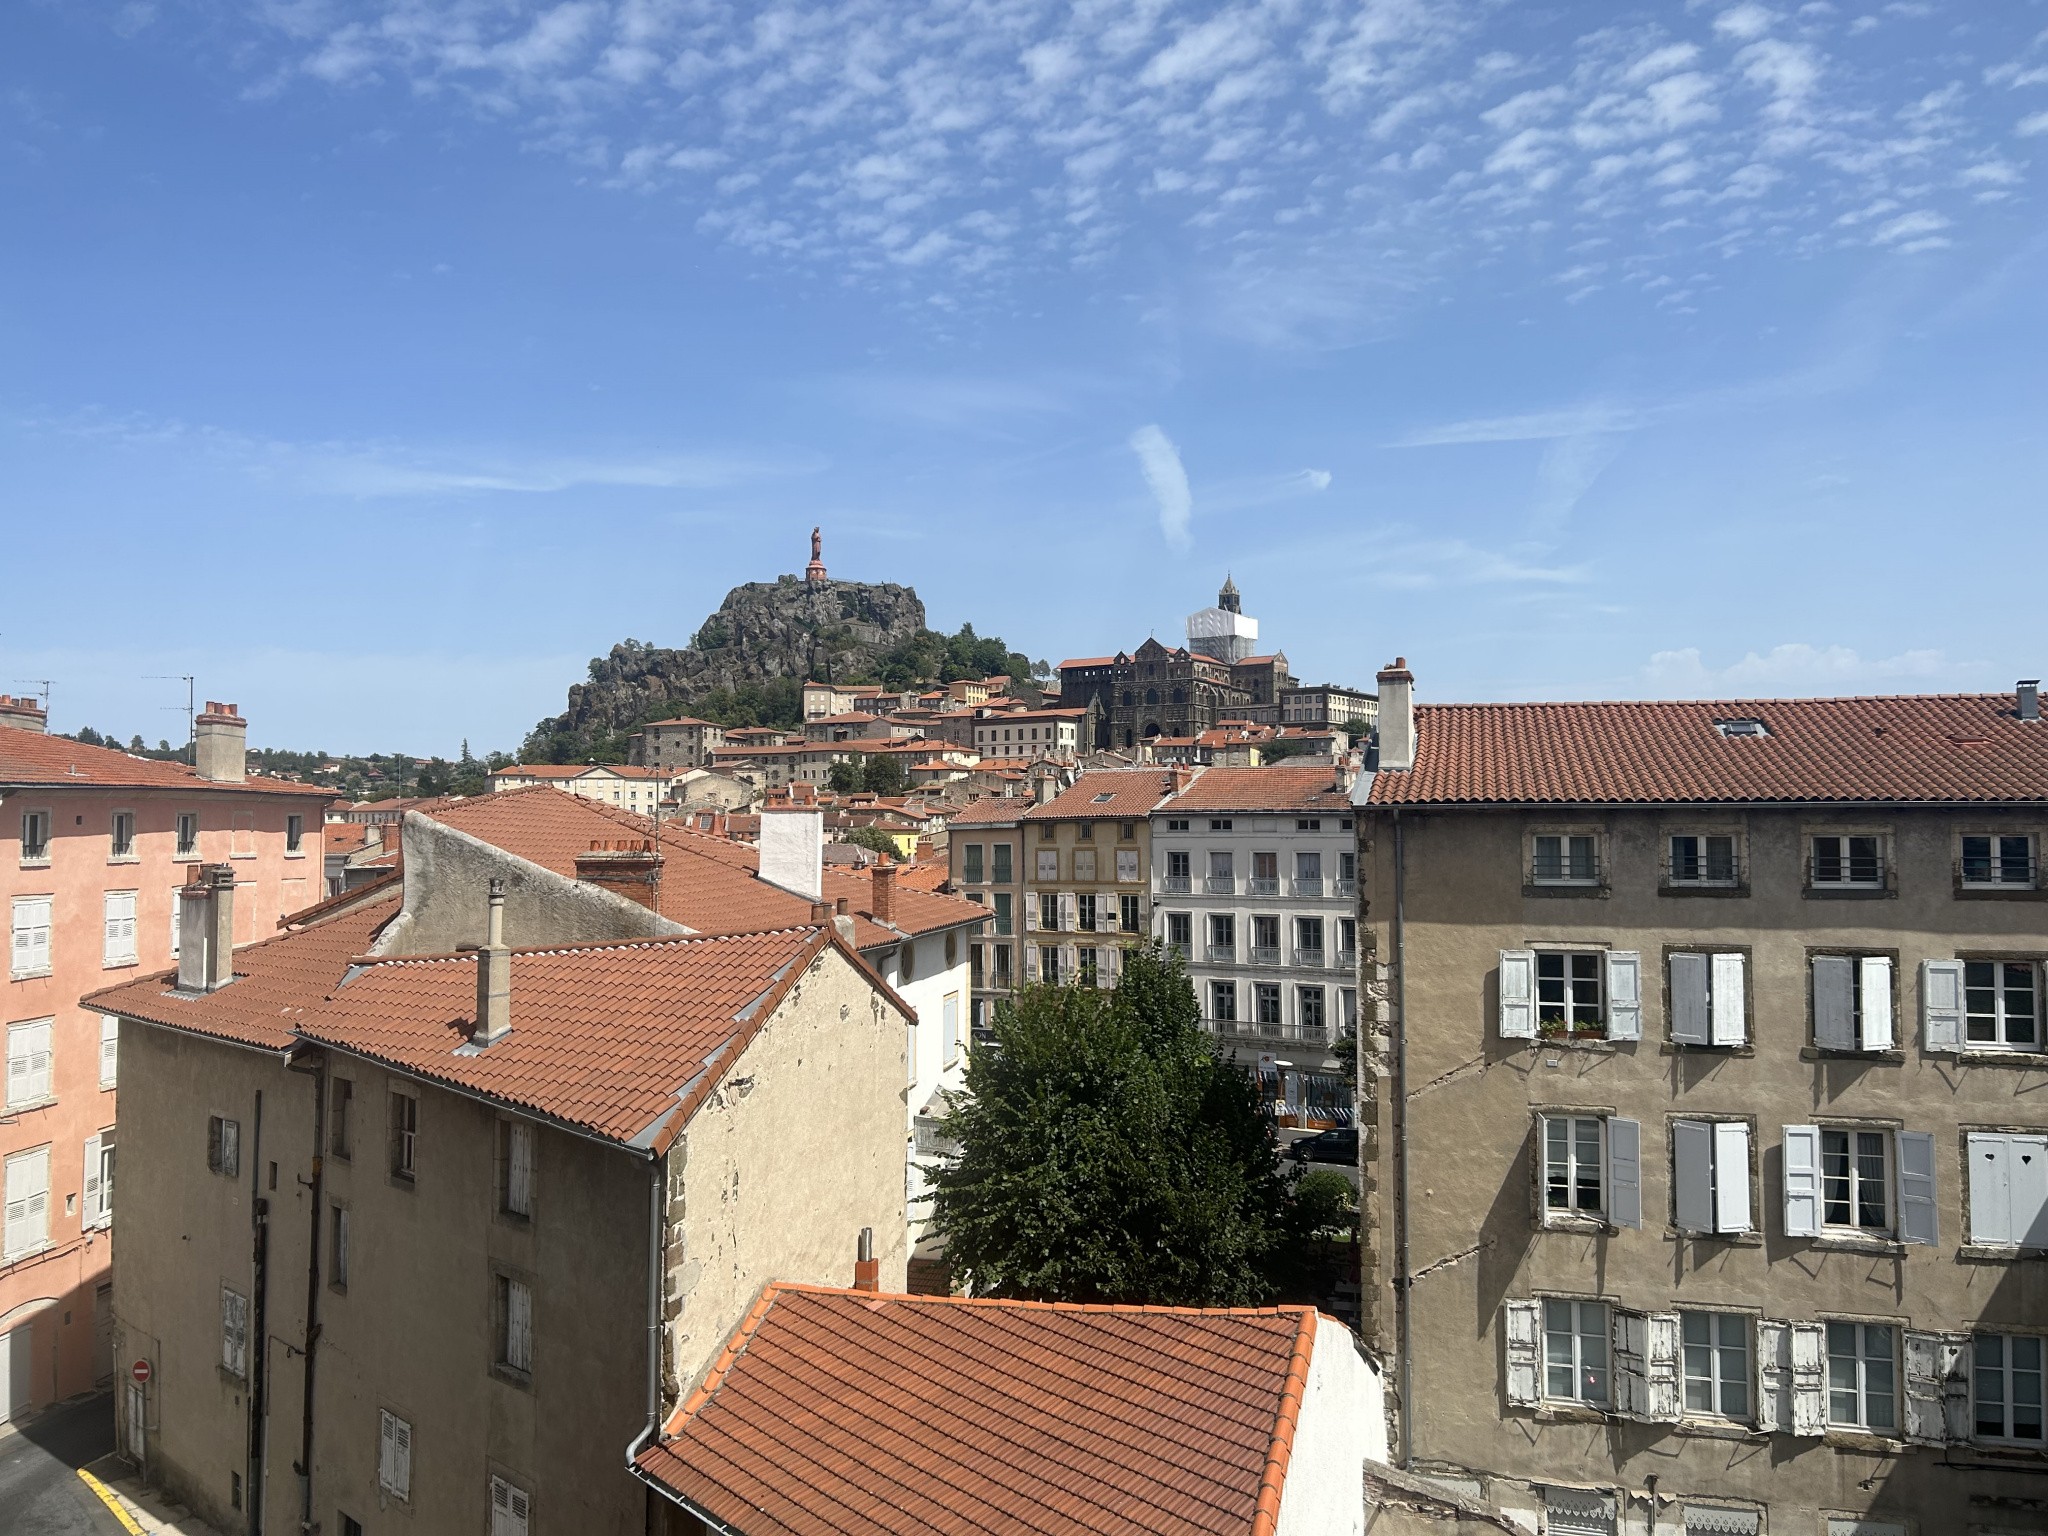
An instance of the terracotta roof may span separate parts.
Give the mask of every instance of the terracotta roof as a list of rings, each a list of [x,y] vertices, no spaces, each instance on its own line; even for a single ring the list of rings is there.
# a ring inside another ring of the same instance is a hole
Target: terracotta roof
[[[677,725],[699,727],[709,726],[717,729],[716,723],[694,717],[682,716],[647,723],[656,726],[673,726]]]
[[[933,893],[951,877],[949,867],[944,861],[928,861],[906,865],[899,865],[896,879],[898,891],[911,890]]]
[[[994,723],[1009,724],[1019,720],[1037,720],[1052,719],[1057,720],[1078,719],[1084,717],[1088,711],[1082,708],[1051,708],[1014,710],[999,716],[987,717]]]
[[[546,780],[574,778],[586,771],[587,765],[515,764],[492,771],[492,777],[525,777]]]
[[[1093,667],[1112,665],[1118,660],[1115,656],[1064,659],[1055,670],[1064,670],[1072,668]]]
[[[872,723],[880,717],[870,713],[855,711],[814,717],[806,721],[806,725],[812,725],[834,723]]]
[[[511,1033],[484,1049],[466,1049],[476,1003],[478,961],[473,954],[369,961],[298,1026],[302,1036],[399,1067],[411,1073],[532,1110],[614,1142],[660,1152],[811,961],[831,943],[829,928],[807,927],[767,932],[575,945],[513,952],[511,959]]]
[[[19,729],[0,729],[0,786],[162,788],[188,791],[313,796],[326,800],[333,799],[333,789],[252,773],[244,782],[217,782],[204,779],[186,764],[133,756],[123,751],[79,743],[68,738]]]
[[[368,824],[338,822],[324,824],[324,844],[326,853],[345,854],[359,850],[366,846],[369,830]]]
[[[1026,819],[1143,819],[1161,800],[1187,784],[1186,774],[1167,767],[1129,770],[1109,770],[1085,774],[1046,804],[1034,806],[1026,814]]]
[[[1273,811],[1291,813],[1349,815],[1349,793],[1338,788],[1330,766],[1298,766],[1283,764],[1255,768],[1211,767],[1196,777],[1186,790],[1160,807],[1162,813],[1172,814],[1184,811]]]
[[[1033,804],[1030,796],[994,796],[974,801],[951,814],[947,822],[948,828],[962,828],[979,825],[1011,824],[1019,820]]]
[[[292,1030],[340,981],[352,959],[368,949],[379,929],[399,912],[400,896],[388,883],[383,881],[298,914],[308,922],[283,935],[235,950],[233,958],[235,981],[211,994],[175,993],[176,969],[158,973],[98,992],[82,1000],[83,1007],[239,1044],[280,1051],[293,1044]]]
[[[914,1530],[954,1536],[1158,1536],[1244,1536],[1272,1528],[1317,1327],[1313,1308],[1213,1310],[1091,1306],[897,1295],[786,1284],[770,1286],[658,1440],[635,1460],[640,1472],[746,1536],[893,1536]]]
[[[1249,656],[1240,659],[1236,665],[1268,664],[1284,658],[1280,653],[1263,655]]]
[[[1418,708],[1418,754],[1413,770],[1381,772],[1372,780],[1372,804],[1494,803],[1915,802],[2048,802],[2048,722],[2020,722],[2013,694],[1775,700],[1449,705]],[[1716,722],[1760,720],[1765,735],[1725,736]]]

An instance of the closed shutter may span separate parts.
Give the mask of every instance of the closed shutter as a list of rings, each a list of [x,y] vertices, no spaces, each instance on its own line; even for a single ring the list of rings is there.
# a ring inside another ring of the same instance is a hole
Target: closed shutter
[[[82,1202],[81,1225],[89,1230],[102,1224],[102,1196],[100,1170],[100,1137],[96,1135],[86,1139],[84,1145],[84,1188]]]
[[[525,1492],[501,1478],[493,1476],[491,1482],[492,1517],[491,1536],[528,1536],[529,1502]]]
[[[1652,1421],[1669,1422],[1678,1420],[1682,1413],[1680,1369],[1681,1325],[1677,1313],[1649,1314],[1646,1320],[1646,1371],[1648,1394],[1646,1416]]]
[[[1999,1133],[1971,1133],[1966,1139],[1969,1189],[1970,1241],[1975,1244],[2003,1245],[2015,1243],[2011,1222],[2010,1163],[2009,1137]]]
[[[1712,1043],[1717,1046],[1740,1046],[1746,1041],[1746,1014],[1745,957],[1739,951],[1712,955]]]
[[[8,1067],[6,1102],[11,1107],[38,1104],[52,1097],[51,1019],[9,1026],[7,1031]]]
[[[1895,1136],[1898,1167],[1900,1238],[1909,1244],[1934,1245],[1938,1239],[1934,1139],[1931,1134],[1900,1131]]]
[[[15,976],[35,975],[51,969],[51,924],[52,898],[46,897],[15,898],[12,907],[13,935],[12,971]]]
[[[1612,1040],[1634,1041],[1641,1037],[1641,993],[1640,956],[1638,952],[1612,951],[1606,955],[1606,976],[1608,1011],[1607,1037]]]
[[[504,1355],[506,1365],[521,1371],[530,1371],[532,1366],[532,1290],[522,1282],[508,1280],[505,1285],[505,1336]]]
[[[1027,893],[1024,899],[1024,930],[1028,933],[1038,931],[1038,903],[1034,894]]]
[[[112,1088],[117,1084],[118,1063],[119,1019],[104,1016],[101,1020],[99,1079],[101,1088]]]
[[[1505,1398],[1510,1406],[1536,1406],[1541,1399],[1540,1341],[1540,1304],[1534,1301],[1511,1301],[1503,1303],[1503,1327],[1505,1366]]]
[[[1782,1158],[1784,1232],[1788,1236],[1818,1237],[1820,1231],[1820,1165],[1819,1128],[1815,1126],[1785,1126],[1783,1130]]]
[[[380,1445],[379,1478],[380,1486],[400,1499],[409,1498],[411,1437],[409,1423],[387,1411],[380,1410]]]
[[[1676,1227],[1688,1232],[1707,1233],[1715,1231],[1714,1128],[1709,1122],[1674,1120],[1672,1124],[1674,1219]]]
[[[1743,1121],[1714,1122],[1714,1173],[1715,1231],[1722,1233],[1742,1233],[1751,1230],[1749,1128]]]
[[[1035,945],[1027,944],[1022,947],[1022,968],[1024,980],[1028,983],[1039,980],[1039,971],[1037,949]]]
[[[111,967],[135,962],[136,957],[136,935],[135,930],[136,892],[107,892],[104,897],[104,930],[103,965]]]
[[[1073,893],[1060,893],[1058,900],[1058,926],[1060,932],[1072,932],[1077,930],[1076,914],[1076,901]]]
[[[1786,1323],[1760,1318],[1756,1326],[1756,1354],[1759,1384],[1757,1422],[1759,1429],[1768,1432],[1789,1432],[1791,1427],[1791,1361],[1789,1327]]]
[[[1905,1416],[1906,1439],[1917,1444],[1938,1446],[1947,1443],[1947,1419],[1944,1397],[1943,1349],[1947,1341],[1943,1335],[1906,1329],[1903,1334],[1906,1411]]]
[[[1642,1226],[1640,1150],[1640,1125],[1636,1120],[1610,1116],[1607,1121],[1607,1166],[1608,1218],[1613,1225],[1638,1229]]]
[[[5,1164],[5,1191],[4,1236],[0,1236],[0,1256],[10,1259],[40,1249],[47,1241],[49,1156],[47,1147],[9,1157]]]
[[[1117,878],[1120,883],[1135,883],[1139,878],[1138,856],[1136,850],[1119,850],[1116,855],[1117,871]]]
[[[536,1142],[535,1127],[523,1122],[510,1122],[508,1126],[507,1208],[513,1214],[530,1216],[532,1211]]]
[[[1498,1031],[1502,1038],[1533,1038],[1535,1033],[1535,956],[1532,950],[1501,950],[1499,956],[1499,994]]]
[[[1791,1368],[1792,1434],[1811,1437],[1824,1435],[1826,1420],[1825,1347],[1825,1325],[1818,1323],[1792,1323],[1788,1325],[1791,1338]]]
[[[1894,1044],[1892,984],[1892,960],[1884,956],[1865,956],[1859,962],[1861,990],[1860,1047],[1870,1051],[1889,1050]]]
[[[222,1366],[231,1376],[246,1378],[248,1305],[246,1296],[225,1287],[221,1291]]]
[[[1921,962],[1922,1044],[1925,1050],[1939,1052],[1959,1052],[1963,1047],[1963,964],[1960,960],[1929,960]]]
[[[1710,956],[1692,952],[1674,952],[1669,958],[1669,977],[1671,997],[1671,1038],[1674,1043],[1703,1046],[1711,1042],[1709,1007],[1709,984]]]
[[[1823,955],[1812,959],[1812,981],[1815,1043],[1820,1049],[1853,1050],[1858,1046],[1854,1009],[1855,962],[1850,957]]]
[[[1647,1319],[1640,1314],[1613,1307],[1609,1312],[1614,1374],[1613,1404],[1617,1412],[1628,1418],[1643,1420],[1648,1418]]]

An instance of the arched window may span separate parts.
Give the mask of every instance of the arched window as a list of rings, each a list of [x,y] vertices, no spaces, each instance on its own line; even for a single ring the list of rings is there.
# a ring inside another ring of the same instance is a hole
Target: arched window
[[[1156,705],[1159,701],[1158,692],[1156,688],[1147,688],[1145,696],[1145,701],[1148,706]],[[1155,732],[1147,734],[1157,734]]]
[[[1186,693],[1184,689],[1180,688],[1175,688],[1172,692],[1172,702],[1176,704],[1184,704],[1186,701]]]
[[[1157,721],[1145,723],[1143,734],[1146,739],[1156,738],[1162,734],[1161,728]]]
[[[1128,707],[1132,706],[1134,702],[1134,693],[1130,690],[1124,690],[1122,696],[1122,702],[1123,706]]]

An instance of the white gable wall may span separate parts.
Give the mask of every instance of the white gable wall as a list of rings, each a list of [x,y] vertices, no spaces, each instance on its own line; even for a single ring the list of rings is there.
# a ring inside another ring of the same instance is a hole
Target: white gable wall
[[[1275,1536],[1362,1536],[1365,1530],[1364,1467],[1367,1459],[1384,1462],[1388,1452],[1382,1381],[1348,1329],[1333,1318],[1320,1316],[1317,1324],[1307,1381],[1283,1489]]]

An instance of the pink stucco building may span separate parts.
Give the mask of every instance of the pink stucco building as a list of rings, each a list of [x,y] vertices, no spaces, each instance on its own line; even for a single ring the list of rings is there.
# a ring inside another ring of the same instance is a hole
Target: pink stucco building
[[[10,923],[9,965],[0,995],[7,1061],[4,1106],[0,1106],[0,1164],[4,1164],[5,1225],[0,1240],[0,1422],[109,1380],[118,1365],[111,1357],[111,1249],[118,1064],[113,1024],[78,1008],[81,996],[133,975],[167,968],[176,952],[177,889],[201,863],[225,862],[235,870],[238,945],[273,931],[277,916],[323,899],[321,808],[332,792],[245,775],[246,724],[231,705],[209,704],[195,725],[197,767],[153,761],[44,734],[45,713],[35,701],[0,695],[0,908]],[[203,1114],[193,1156],[205,1156]]]

